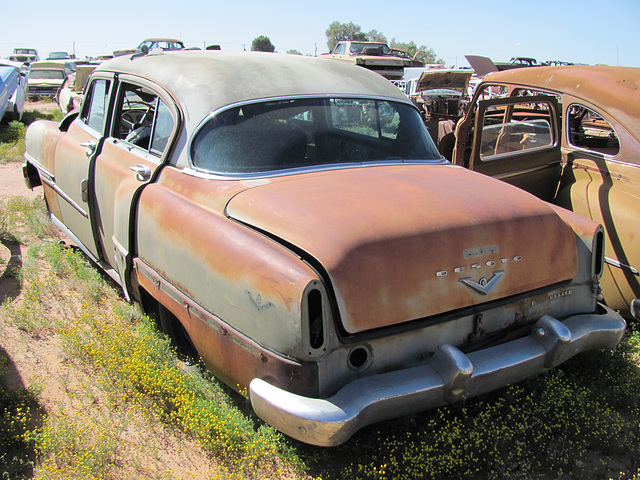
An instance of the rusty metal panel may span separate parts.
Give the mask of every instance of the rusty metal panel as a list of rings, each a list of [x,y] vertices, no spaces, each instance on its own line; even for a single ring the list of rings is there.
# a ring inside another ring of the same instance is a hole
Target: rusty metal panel
[[[201,308],[198,304],[175,288],[160,275],[136,259],[135,266],[136,278],[141,286],[174,314],[186,329],[204,363],[219,379],[238,391],[246,390],[253,378],[265,378],[275,385],[296,394],[315,397],[319,396],[317,364],[300,362],[273,353],[220,319],[215,315]]]
[[[351,333],[397,324],[510,296],[574,277],[578,271],[575,234],[549,206],[515,188],[481,175],[448,165],[432,167],[410,166],[344,170],[283,180],[239,194],[230,202],[228,213],[234,218],[286,239],[316,259],[327,271],[337,298],[343,327]],[[469,278],[471,282],[482,283],[491,281],[499,270],[505,274],[490,292],[481,293],[460,281]]]
[[[159,182],[146,187],[140,197],[136,229],[138,256],[188,296],[198,300],[203,307],[228,322],[251,338],[258,339],[264,345],[289,355],[305,356],[301,335],[301,306],[303,294],[308,283],[318,279],[317,274],[297,256],[263,235],[227,218],[222,211],[216,211],[224,191],[230,189],[225,195],[231,195],[234,188],[247,188],[238,182],[215,181],[191,176],[170,168],[163,171]],[[182,186],[177,194],[172,187],[177,180],[182,180]],[[211,204],[198,202],[209,199]]]

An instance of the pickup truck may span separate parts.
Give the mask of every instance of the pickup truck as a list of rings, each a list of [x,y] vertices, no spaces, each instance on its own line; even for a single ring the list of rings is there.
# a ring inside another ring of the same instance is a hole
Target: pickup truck
[[[337,43],[330,53],[321,54],[323,58],[329,58],[357,65],[371,70],[381,75],[389,80],[401,80],[404,76],[404,68],[422,66],[422,63],[412,59],[403,51],[396,49],[391,49],[387,44],[382,42],[362,41],[342,41]]]

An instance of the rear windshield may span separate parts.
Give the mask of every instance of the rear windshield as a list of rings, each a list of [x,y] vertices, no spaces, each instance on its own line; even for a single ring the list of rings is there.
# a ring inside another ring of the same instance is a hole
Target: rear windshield
[[[429,160],[439,160],[441,156],[432,141],[417,111],[409,105],[386,100],[337,98],[308,99],[304,98],[242,105],[222,111],[211,117],[195,135],[190,152],[192,165],[197,169],[217,173],[253,173],[345,163],[397,162]]]

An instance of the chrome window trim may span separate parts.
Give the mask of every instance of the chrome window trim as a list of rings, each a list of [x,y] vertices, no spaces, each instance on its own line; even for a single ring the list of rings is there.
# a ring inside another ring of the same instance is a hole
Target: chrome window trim
[[[183,173],[203,179],[230,180],[248,180],[272,178],[318,172],[359,168],[369,168],[385,166],[432,165],[445,165],[451,163],[442,156],[440,159],[426,160],[392,161],[359,162],[332,164],[321,164],[313,166],[299,167],[252,173],[239,173],[235,174],[225,173],[218,173],[195,168],[191,166],[180,169]]]
[[[594,155],[613,160],[617,158],[622,152],[622,143],[618,132],[613,125],[605,115],[605,114],[586,104],[575,101],[570,103],[563,112],[563,120],[565,128],[563,134],[566,140],[566,146],[572,150],[589,153],[590,155]],[[564,113],[569,111],[573,106],[577,106],[581,108],[585,108],[593,112],[602,117],[608,124],[615,134],[618,141],[618,151],[616,155],[611,155],[587,148],[574,145],[570,140],[570,134],[569,115]]]

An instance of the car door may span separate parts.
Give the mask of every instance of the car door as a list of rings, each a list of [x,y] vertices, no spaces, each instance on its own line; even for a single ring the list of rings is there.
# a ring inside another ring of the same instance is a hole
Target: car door
[[[563,153],[567,166],[558,199],[578,213],[602,224],[607,235],[605,255],[606,267],[601,283],[607,304],[613,308],[628,312],[632,300],[640,297],[640,250],[635,239],[640,238],[640,226],[637,221],[640,193],[640,168],[628,152],[632,152],[635,139],[608,113],[579,99],[566,97],[564,101],[565,109],[565,129]]]
[[[84,252],[97,262],[101,259],[101,254],[92,225],[92,217],[95,213],[91,195],[92,173],[96,155],[100,150],[104,137],[104,133],[109,121],[109,108],[113,83],[113,76],[105,73],[92,78],[79,116],[69,127],[66,135],[62,136],[56,146],[54,158],[54,171],[56,188],[60,196],[60,219],[53,218],[54,222],[59,221],[64,225],[59,225]]]
[[[551,201],[555,196],[562,173],[560,132],[558,118],[558,102],[554,96],[536,96],[534,97],[507,97],[478,101],[472,136],[469,144],[471,151],[469,158],[464,162],[468,168],[495,177],[525,190],[547,201]],[[461,163],[460,143],[456,148],[455,163]]]
[[[128,295],[128,270],[130,262],[132,223],[136,210],[136,198],[143,187],[153,180],[167,156],[171,138],[176,130],[179,117],[177,107],[169,95],[149,81],[126,75],[120,75],[118,79],[111,124],[95,162],[94,194],[96,203],[95,228],[104,256],[104,260],[114,271],[126,294]]]

